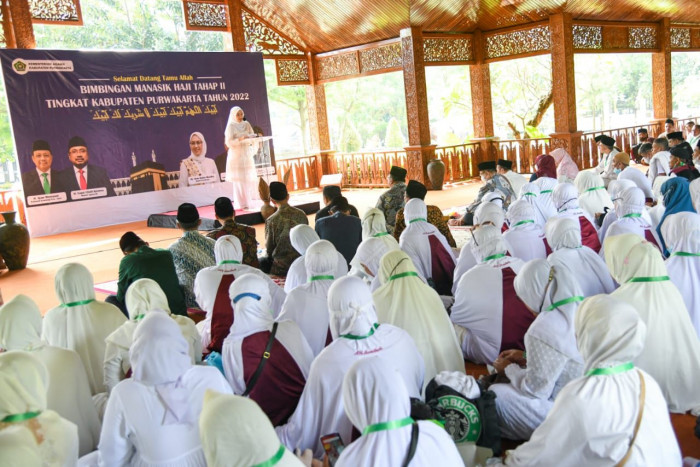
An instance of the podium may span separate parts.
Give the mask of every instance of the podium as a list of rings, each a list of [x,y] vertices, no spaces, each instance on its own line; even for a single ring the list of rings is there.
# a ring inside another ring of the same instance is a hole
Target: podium
[[[271,175],[275,174],[276,170],[272,164],[271,151],[271,144],[272,136],[265,136],[261,137],[249,138],[241,141],[240,145],[248,146],[248,153],[253,159],[255,164],[256,172],[259,177],[262,176]]]

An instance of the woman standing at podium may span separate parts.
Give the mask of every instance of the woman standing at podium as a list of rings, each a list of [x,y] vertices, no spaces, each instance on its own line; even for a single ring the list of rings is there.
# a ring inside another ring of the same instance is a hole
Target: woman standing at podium
[[[257,176],[253,156],[250,151],[250,145],[245,142],[246,139],[256,136],[250,123],[243,120],[244,112],[240,107],[234,106],[230,111],[225,133],[225,143],[228,149],[226,165],[226,181],[233,183],[234,204],[240,209],[251,208],[251,202],[255,196]]]

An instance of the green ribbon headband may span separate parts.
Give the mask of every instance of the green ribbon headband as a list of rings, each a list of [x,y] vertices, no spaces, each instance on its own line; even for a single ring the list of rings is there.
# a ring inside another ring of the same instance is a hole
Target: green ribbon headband
[[[426,222],[428,221],[424,218],[417,218],[415,219],[411,219],[413,220],[409,221],[409,224],[413,224],[412,223],[420,221]]]
[[[605,190],[605,187],[603,186],[597,186],[585,190],[584,192],[589,192],[597,190]]]
[[[318,275],[316,276],[311,276],[308,281],[309,282],[311,282],[319,280],[334,280],[334,276],[332,275]]]
[[[373,237],[380,237],[385,236],[390,234],[387,232],[379,232],[381,233],[374,234]]]
[[[393,280],[405,277],[414,277],[412,276],[418,277],[418,272],[408,271],[391,276],[388,281],[393,281]]]
[[[678,251],[679,252],[674,252],[669,256],[693,257],[700,257],[700,253],[692,253],[688,252]]]
[[[277,464],[282,458],[285,452],[285,447],[281,443],[278,450],[273,456],[273,457],[261,463],[255,464],[251,467],[271,467]]]
[[[238,261],[234,260],[224,260],[220,262],[219,265],[230,264],[242,264]]]
[[[485,262],[494,259],[502,258],[506,256],[506,254],[502,253],[501,254],[497,254],[489,256],[485,258],[484,258],[482,262]]]
[[[608,368],[598,368],[588,371],[585,376],[604,375],[612,375],[622,373],[633,369],[634,367],[633,362],[628,362],[623,364]]]
[[[570,303],[583,301],[585,297],[581,296],[574,296],[566,299],[564,299],[554,303],[547,308],[546,311],[551,311],[559,307]]]
[[[642,217],[642,214],[640,213],[632,213],[622,216],[622,218],[638,218]]]
[[[363,430],[362,435],[366,435],[370,433],[381,431],[390,430],[400,428],[414,423],[414,420],[410,416],[405,418],[397,420],[386,422],[373,424],[368,426]]]
[[[516,223],[513,227],[515,227],[526,224],[535,223],[535,221],[533,220],[524,220]]]
[[[552,190],[544,190],[540,191],[540,194],[552,193],[554,191]]]
[[[347,334],[342,335],[339,337],[355,340],[361,340],[367,338],[371,336],[375,333],[375,330],[379,327],[379,323],[374,323],[372,327],[368,333],[364,335],[358,336],[359,335]]]
[[[34,418],[38,416],[43,412],[40,411],[36,411],[32,412],[28,412],[19,414],[15,414],[9,415],[3,418],[0,422],[5,423],[16,423],[28,420]]]
[[[74,307],[84,305],[91,303],[95,301],[95,299],[87,299],[89,300],[85,300],[73,302],[62,304],[59,306],[66,308]]]
[[[627,283],[638,282],[652,282],[669,281],[671,277],[667,276],[654,276],[652,277],[635,277],[626,282],[629,282]]]

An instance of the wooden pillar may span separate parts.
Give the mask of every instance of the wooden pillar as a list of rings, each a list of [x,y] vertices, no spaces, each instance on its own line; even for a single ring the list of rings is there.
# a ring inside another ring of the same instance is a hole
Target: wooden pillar
[[[550,16],[549,25],[551,36],[551,55],[552,83],[555,129],[554,133],[550,135],[551,139],[550,145],[551,149],[560,148],[565,149],[577,163],[583,169],[583,162],[581,158],[581,137],[582,133],[578,131],[577,124],[574,62],[573,25],[571,15],[566,13],[560,13]]]
[[[474,166],[484,160],[493,160],[497,158],[497,152],[492,142],[497,140],[494,136],[494,130],[491,91],[490,71],[489,64],[485,62],[485,48],[482,31],[476,29],[473,36],[473,53],[475,60],[475,64],[469,66],[474,132],[474,141],[480,142],[480,153],[474,162]],[[475,166],[473,173],[477,173]]]
[[[13,31],[14,43],[15,48],[26,49],[32,49],[36,47],[36,43],[33,31],[32,19],[30,10],[28,0],[11,0],[9,3],[9,16],[11,27]],[[2,9],[4,14],[6,9]]]
[[[227,3],[231,33],[233,45],[233,51],[238,52],[244,52],[248,51],[245,39],[245,36],[242,18],[241,0],[227,0]]]
[[[16,48],[16,42],[14,36],[14,32],[12,26],[10,11],[8,6],[9,0],[0,0],[0,7],[2,14],[2,22],[3,32],[5,40],[6,48]]]
[[[331,149],[325,92],[325,85],[316,83],[314,59],[313,55],[309,52],[308,57],[308,71],[310,84],[306,88],[306,97],[308,121],[310,137],[311,151],[320,155],[321,171],[323,175],[331,173],[329,158],[334,153]]]
[[[664,18],[659,24],[657,30],[657,40],[658,52],[652,53],[652,85],[653,107],[653,123],[658,124],[663,128],[663,121],[668,118],[672,118],[673,109],[672,98],[671,50],[670,35],[670,18]]]
[[[408,178],[419,181],[429,187],[431,186],[427,174],[427,164],[434,156],[436,146],[431,144],[424,60],[423,39],[421,30],[417,27],[401,29],[400,35],[401,41],[403,71],[408,127],[408,134],[409,144],[406,148]]]

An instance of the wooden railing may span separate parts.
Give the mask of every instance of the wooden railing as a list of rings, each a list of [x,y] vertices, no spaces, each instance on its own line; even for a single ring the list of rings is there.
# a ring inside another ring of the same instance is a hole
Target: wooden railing
[[[479,143],[467,143],[458,145],[439,147],[435,148],[435,157],[440,159],[444,163],[446,168],[445,175],[445,182],[454,182],[469,179],[478,176],[477,161],[480,160],[481,150]]]
[[[319,187],[320,181],[323,174],[321,164],[320,155],[310,155],[293,158],[284,159],[276,161],[277,173],[280,180],[283,180],[287,173],[289,173],[287,184],[289,191],[295,191]]]
[[[498,158],[506,159],[513,162],[513,170],[520,173],[530,173],[534,172],[535,159],[542,154],[548,154],[550,151],[550,138],[534,138],[532,139],[510,140],[495,140],[490,143],[495,146]]]
[[[580,155],[581,159],[579,165],[584,169],[594,167],[599,163],[600,155],[600,151],[595,141],[595,137],[601,135],[606,135],[615,139],[616,145],[621,151],[630,154],[632,146],[637,145],[637,129],[646,128],[650,136],[652,136],[661,132],[659,125],[651,124],[640,125],[608,130],[602,130],[583,133],[581,138]]]
[[[379,151],[356,153],[339,153],[329,156],[329,169],[332,174],[339,173],[343,174],[343,185],[355,187],[384,187],[388,186],[387,176],[392,165],[406,167],[406,154],[405,150],[396,150],[394,151]]]

